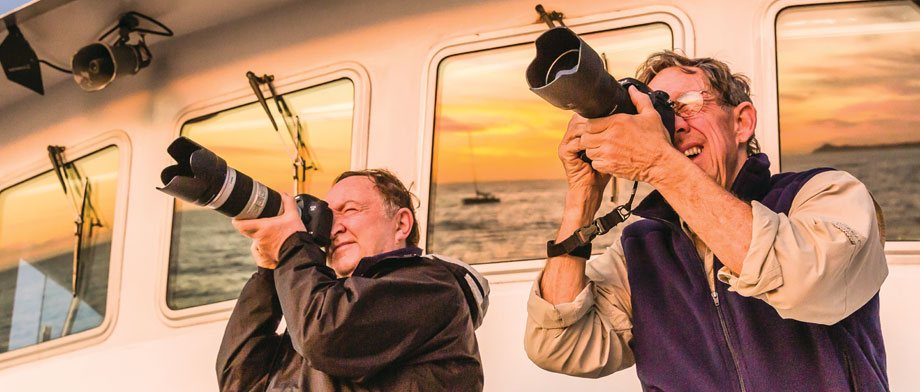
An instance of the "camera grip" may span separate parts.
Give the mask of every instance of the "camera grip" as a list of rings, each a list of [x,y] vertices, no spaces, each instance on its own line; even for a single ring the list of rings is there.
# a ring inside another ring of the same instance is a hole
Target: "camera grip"
[[[332,212],[326,202],[314,196],[307,194],[299,194],[294,197],[303,223],[307,232],[313,239],[315,243],[321,246],[328,246],[331,242]]]

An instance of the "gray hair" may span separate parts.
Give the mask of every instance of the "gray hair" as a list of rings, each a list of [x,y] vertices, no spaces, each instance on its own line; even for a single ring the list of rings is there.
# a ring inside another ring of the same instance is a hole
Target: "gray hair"
[[[701,70],[705,76],[710,88],[721,106],[733,107],[745,102],[752,102],[750,96],[750,81],[748,77],[739,73],[732,73],[728,65],[721,61],[711,58],[690,58],[674,51],[669,50],[655,53],[648,57],[646,61],[637,69],[637,79],[647,84],[662,70],[671,67],[677,67],[687,74],[697,73],[693,68]],[[760,152],[760,146],[753,134],[747,143],[747,152],[749,156]]]

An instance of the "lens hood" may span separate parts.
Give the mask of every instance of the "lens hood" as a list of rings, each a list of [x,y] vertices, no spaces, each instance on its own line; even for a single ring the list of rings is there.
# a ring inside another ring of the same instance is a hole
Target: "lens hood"
[[[617,113],[635,114],[636,110],[626,90],[608,73],[600,56],[576,34],[566,27],[555,27],[542,34],[535,42],[537,55],[527,68],[526,77],[530,90],[554,106],[567,110],[572,110],[586,118],[598,118]]]

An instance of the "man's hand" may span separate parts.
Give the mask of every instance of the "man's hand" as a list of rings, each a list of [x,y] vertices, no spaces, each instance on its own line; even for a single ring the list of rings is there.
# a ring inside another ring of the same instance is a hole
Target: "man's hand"
[[[580,139],[581,143],[580,148],[586,150],[587,156],[593,161],[592,165],[595,170],[618,177],[652,183],[655,178],[664,174],[656,172],[656,167],[666,154],[675,152],[667,136],[667,132],[658,113],[647,95],[630,86],[629,93],[632,101],[639,113],[635,115],[619,114],[603,118],[587,120],[589,127]]]
[[[277,266],[280,248],[284,241],[294,233],[300,231],[306,231],[297,208],[296,201],[286,193],[281,193],[283,213],[276,217],[246,220],[233,219],[232,224],[240,233],[249,238],[254,239],[251,248],[251,252],[259,267],[273,269]]]
[[[253,240],[250,248],[251,254],[256,263],[258,267],[269,269],[276,269],[278,261],[270,259],[265,255],[262,252],[259,248],[259,244],[257,240]]]
[[[587,163],[580,159],[578,153],[583,150],[581,146],[581,137],[589,128],[588,120],[576,114],[570,120],[565,134],[558,148],[558,155],[564,167],[568,184],[568,192],[566,198],[566,213],[575,219],[571,222],[575,228],[582,226],[591,220],[599,207],[602,199],[603,191],[611,176],[596,171]]]
[[[594,190],[599,187],[601,191],[610,179],[610,176],[596,171],[587,163],[580,159],[578,153],[583,150],[581,140],[582,135],[589,130],[589,124],[588,120],[575,113],[568,124],[567,130],[558,148],[558,155],[564,167],[568,184],[570,189],[586,189]]]
[[[576,114],[572,118],[558,150],[558,155],[564,166],[568,184],[568,190],[565,197],[565,207],[561,224],[555,240],[558,244],[572,234],[577,229],[591,221],[601,204],[604,189],[611,176],[596,171],[588,164],[580,159],[578,154],[582,149],[580,139],[589,128],[588,120]],[[570,303],[587,284],[585,273],[585,260],[575,256],[564,255],[547,259],[540,285],[543,298],[553,304]]]

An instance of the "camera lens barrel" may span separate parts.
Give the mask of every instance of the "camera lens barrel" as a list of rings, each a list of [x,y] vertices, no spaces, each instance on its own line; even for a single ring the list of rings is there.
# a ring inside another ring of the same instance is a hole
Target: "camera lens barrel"
[[[242,219],[249,219],[276,216],[280,214],[280,195],[276,192],[245,174],[237,171],[231,167],[227,167],[224,185],[212,201],[204,206],[212,208],[225,215]]]
[[[185,137],[178,137],[166,150],[178,163],[165,168],[161,173],[161,180],[165,186],[157,189],[179,199],[201,206],[213,209],[227,216],[242,219],[264,218],[281,215],[281,198],[278,192],[253,179],[244,173],[228,166],[224,160],[211,151]]]

